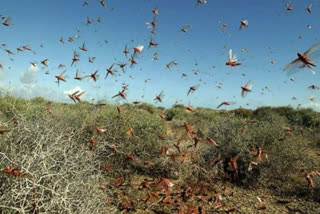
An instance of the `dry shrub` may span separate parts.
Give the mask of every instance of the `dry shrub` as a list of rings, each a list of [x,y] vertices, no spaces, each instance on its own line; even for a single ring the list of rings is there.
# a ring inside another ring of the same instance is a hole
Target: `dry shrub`
[[[75,140],[78,133],[76,129],[70,128],[63,126],[59,123],[55,124],[52,120],[51,115],[38,116],[36,120],[26,120],[25,118],[17,116],[21,124],[13,128],[12,132],[0,143],[0,162],[2,166],[8,165],[9,168],[15,166],[26,175],[16,178],[12,175],[1,173],[0,175],[1,183],[0,187],[1,193],[0,199],[1,203],[0,207],[2,211],[9,210],[18,213],[35,213],[35,202],[39,208],[40,212],[47,213],[80,213],[85,212],[100,213],[105,211],[103,192],[98,189],[100,182],[104,179],[101,171],[94,167],[94,158],[89,153],[86,146]],[[34,194],[37,199],[32,199]]]

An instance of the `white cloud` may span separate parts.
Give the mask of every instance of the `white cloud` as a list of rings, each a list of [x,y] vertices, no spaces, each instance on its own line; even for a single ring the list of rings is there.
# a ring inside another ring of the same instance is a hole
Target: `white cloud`
[[[31,84],[36,82],[37,80],[36,75],[39,70],[39,69],[38,65],[34,66],[30,64],[30,65],[27,71],[20,74],[20,81],[25,84]]]
[[[320,112],[320,103],[318,102],[309,102],[311,103],[303,104],[302,103],[301,108],[310,108],[318,112]]]
[[[2,83],[0,80],[0,94],[7,94],[11,96],[19,97],[23,98],[28,99],[36,97],[42,97],[46,99],[61,102],[70,102],[70,97],[69,99],[68,94],[71,94],[77,91],[81,92],[85,91],[78,86],[76,86],[68,90],[63,91],[63,93],[57,89],[55,88],[48,87],[44,85],[40,85],[35,83],[25,84],[14,84],[2,81]],[[91,96],[86,93],[81,96],[82,99],[86,97],[88,100]]]
[[[13,85],[9,83],[1,82],[0,83],[0,90],[6,94],[7,93],[10,95],[24,98],[43,97],[46,99],[60,101],[64,101],[66,100],[62,94],[55,90],[47,87],[32,83],[33,84],[25,84]]]
[[[69,90],[66,90],[62,93],[66,96],[64,97],[68,97],[68,94],[72,94],[76,92],[77,91],[81,92],[85,90],[83,90],[79,87],[81,86],[75,86],[75,87]],[[81,96],[84,97],[85,93],[84,95]]]
[[[31,63],[28,69],[28,72],[32,72],[35,73],[39,71],[39,68],[37,64],[36,63],[34,67]]]
[[[5,77],[5,71],[2,69],[0,69],[0,80],[4,79]]]

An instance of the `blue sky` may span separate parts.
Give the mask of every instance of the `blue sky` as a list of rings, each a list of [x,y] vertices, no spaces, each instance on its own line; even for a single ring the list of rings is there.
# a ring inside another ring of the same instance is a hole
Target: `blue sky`
[[[89,101],[103,99],[112,103],[124,102],[110,98],[121,89],[122,82],[128,84],[127,101],[131,102],[136,100],[152,103],[155,96],[163,90],[164,94],[163,103],[157,104],[168,108],[176,102],[214,108],[223,101],[232,101],[237,103],[227,109],[243,106],[250,108],[267,105],[276,106],[291,105],[296,106],[300,104],[305,107],[311,107],[320,109],[318,91],[311,91],[306,88],[311,84],[319,85],[319,69],[314,76],[307,69],[303,69],[293,76],[294,82],[282,71],[283,67],[294,59],[297,52],[303,52],[319,41],[319,1],[293,1],[291,11],[286,11],[285,5],[288,1],[271,0],[267,1],[245,0],[241,1],[235,0],[216,1],[210,0],[205,4],[196,6],[196,0],[178,0],[174,1],[164,0],[108,0],[106,9],[100,5],[98,0],[88,0],[89,6],[82,7],[83,1],[67,0],[1,0],[0,14],[10,18],[10,27],[0,25],[0,42],[15,53],[12,61],[4,50],[0,50],[0,63],[4,66],[0,71],[0,89],[15,95],[25,97],[44,96],[48,99],[70,102],[65,93],[78,87],[86,91],[84,99]],[[106,68],[115,62],[129,62],[122,52],[125,44],[131,49],[140,44],[146,46],[137,60],[138,64],[133,68],[127,68],[126,74],[119,72],[120,76],[110,76],[105,80]],[[98,69],[100,77],[96,83],[87,79],[77,82],[73,77],[77,69],[86,75]],[[155,36],[151,34],[145,23],[153,20],[154,15],[152,11],[156,6],[159,10],[158,25]],[[225,65],[229,49],[231,48],[243,65],[231,68]],[[66,65],[67,83],[62,82],[58,88],[54,76],[60,73],[59,64]],[[253,84],[252,92],[244,98],[241,97],[241,88],[250,79]],[[37,54],[26,51],[17,54],[16,48],[28,44]],[[72,57],[75,50],[80,54],[80,62],[74,66],[70,67]],[[170,71],[164,65],[174,59],[179,65]],[[200,88],[187,97],[187,92],[190,86],[199,84]],[[40,61],[48,57],[50,63],[48,68],[41,69]],[[151,36],[160,45],[147,49],[148,43]],[[240,21],[247,18],[249,26],[239,31]],[[193,25],[186,34],[179,30],[186,24]],[[74,36],[80,35],[73,43],[67,42],[69,36]],[[85,41],[88,51],[84,52],[78,49]],[[88,63],[88,56],[96,56],[94,64]],[[159,61],[152,61],[152,54],[158,52]],[[87,16],[95,21],[92,25],[86,25]],[[39,69],[32,68],[29,62],[37,62]],[[312,3],[312,13],[308,14],[305,9]],[[229,24],[223,33],[221,30],[221,23]],[[266,85],[272,92],[261,91]],[[60,37],[65,38],[65,45],[59,42]],[[319,53],[313,60],[319,64]],[[196,76],[192,71],[196,69],[200,70]],[[186,73],[188,78],[181,78],[182,73]],[[223,85],[221,89],[216,88],[219,82]],[[313,102],[308,99],[313,96],[317,98]],[[101,24],[96,22],[99,16],[102,20]],[[241,48],[247,48],[248,52],[243,52]],[[147,83],[143,80],[152,79]],[[309,23],[311,29],[306,28]],[[298,100],[291,100],[294,96]],[[301,34],[302,40],[298,39]]]

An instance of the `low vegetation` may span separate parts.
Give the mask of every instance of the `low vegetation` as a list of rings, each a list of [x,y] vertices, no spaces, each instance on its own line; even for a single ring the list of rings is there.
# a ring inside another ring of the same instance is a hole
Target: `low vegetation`
[[[289,107],[263,107],[255,110],[239,109],[228,111],[197,108],[190,112],[181,104],[168,109],[157,108],[149,104],[115,106],[107,104],[96,105],[85,102],[74,104],[57,103],[39,98],[28,100],[3,95],[0,99],[0,164],[0,213],[116,213],[120,212],[147,213],[205,213],[243,209],[227,196],[230,188],[243,193],[259,196],[261,191],[277,197],[297,198],[312,205],[307,210],[315,213],[319,206],[320,177],[316,173],[320,160],[317,148],[320,144],[320,114],[309,109],[296,110]],[[261,201],[254,199],[254,208],[276,213],[270,202],[268,208],[267,196]],[[308,183],[307,174],[311,177],[313,184]]]

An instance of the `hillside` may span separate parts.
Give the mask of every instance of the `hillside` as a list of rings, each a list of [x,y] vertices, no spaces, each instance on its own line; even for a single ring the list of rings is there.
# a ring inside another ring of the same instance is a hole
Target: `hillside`
[[[320,176],[319,171],[320,155],[319,151],[320,141],[320,114],[309,109],[296,110],[289,107],[281,107],[277,108],[265,107],[254,110],[240,109],[229,111],[200,108],[192,109],[178,104],[169,109],[159,108],[147,103],[118,105],[104,104],[95,105],[85,102],[74,104],[57,103],[39,98],[28,100],[3,95],[0,99],[0,192],[0,213],[171,213],[320,213]]]

